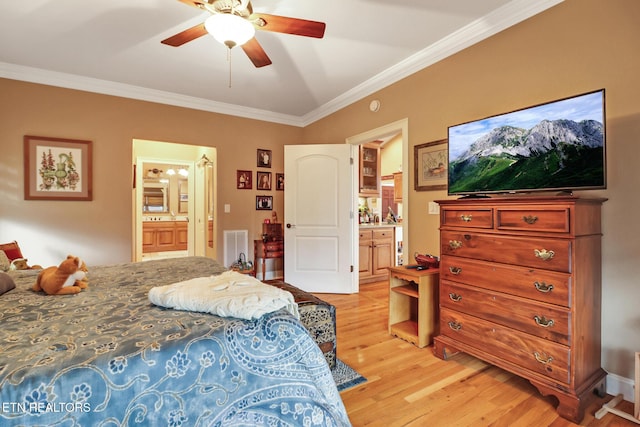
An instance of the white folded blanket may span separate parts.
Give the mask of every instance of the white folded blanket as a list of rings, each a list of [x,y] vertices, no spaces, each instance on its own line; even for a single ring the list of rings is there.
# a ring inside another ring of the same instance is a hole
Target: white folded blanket
[[[259,318],[264,314],[284,308],[299,319],[298,307],[291,293],[273,286],[267,285],[252,277],[233,271],[227,271],[218,275],[196,278],[163,286],[151,288],[148,295],[151,302],[156,305],[175,309],[199,312],[204,312],[224,317],[233,317],[250,320]]]

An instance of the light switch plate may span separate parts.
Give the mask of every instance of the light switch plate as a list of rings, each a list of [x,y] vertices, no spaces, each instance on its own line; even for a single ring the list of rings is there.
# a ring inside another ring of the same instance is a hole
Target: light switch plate
[[[224,213],[230,213],[231,209],[231,208],[230,204],[224,204]]]
[[[437,203],[433,202],[428,202],[428,213],[431,214],[435,214],[435,215],[439,214],[439,206]]]

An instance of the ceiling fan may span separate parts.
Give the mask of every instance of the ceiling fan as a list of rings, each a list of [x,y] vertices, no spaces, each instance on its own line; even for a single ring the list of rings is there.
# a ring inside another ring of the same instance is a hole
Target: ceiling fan
[[[170,46],[177,47],[210,33],[219,41],[224,44],[230,49],[239,44],[243,50],[256,67],[268,66],[272,63],[270,59],[260,44],[254,36],[256,30],[268,31],[317,38],[323,38],[326,24],[321,22],[307,20],[253,12],[250,0],[178,0],[181,2],[200,9],[206,10],[212,14],[206,21],[183,31],[160,42]],[[231,35],[237,33],[241,35]]]

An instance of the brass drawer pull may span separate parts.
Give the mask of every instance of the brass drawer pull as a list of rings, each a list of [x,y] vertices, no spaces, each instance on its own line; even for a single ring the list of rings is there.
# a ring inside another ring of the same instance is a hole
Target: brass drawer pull
[[[534,352],[535,359],[540,363],[545,365],[549,364],[553,361],[553,357],[549,356],[548,357],[545,353],[544,357],[539,353],[538,352]]]
[[[534,284],[535,288],[539,291],[543,293],[547,293],[551,292],[554,288],[553,284],[548,285],[544,282],[539,282],[535,281]]]
[[[464,214],[460,216],[460,219],[464,222],[471,222],[472,218],[472,215],[464,215]]]
[[[459,323],[453,321],[449,321],[448,324],[449,328],[455,331],[459,331],[462,327],[463,326]]]
[[[552,327],[555,323],[553,319],[546,319],[544,316],[540,317],[536,315],[534,318],[535,321],[538,326],[545,327],[545,328]]]
[[[450,240],[449,243],[449,248],[453,250],[458,249],[462,247],[462,242],[460,241],[454,240]]]
[[[523,216],[523,221],[531,225],[538,221],[538,217],[536,216],[529,215],[527,216]]]
[[[453,293],[449,293],[449,297],[452,301],[457,302],[461,301],[462,300],[462,296],[458,294]]]
[[[460,275],[462,272],[462,268],[453,266],[450,266],[449,269],[450,273],[454,275]]]
[[[539,249],[534,249],[534,253],[536,257],[542,259],[543,261],[547,261],[552,259],[553,258],[555,254],[553,250],[548,251],[545,249],[537,250]]]

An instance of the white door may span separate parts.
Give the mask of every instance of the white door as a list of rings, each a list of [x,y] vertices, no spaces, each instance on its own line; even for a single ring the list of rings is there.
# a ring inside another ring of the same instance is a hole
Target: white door
[[[325,293],[358,293],[357,252],[357,230],[354,212],[356,188],[352,158],[353,146],[344,143],[334,145],[297,145],[284,147],[285,172],[284,231],[285,247],[284,274],[287,282],[308,292]]]

